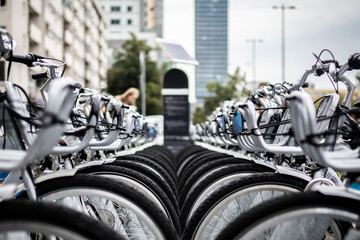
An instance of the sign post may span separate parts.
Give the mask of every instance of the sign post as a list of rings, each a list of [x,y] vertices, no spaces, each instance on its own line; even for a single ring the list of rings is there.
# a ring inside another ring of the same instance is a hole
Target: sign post
[[[173,68],[166,72],[164,76],[164,80],[162,92],[163,98],[164,131],[164,143],[175,155],[185,146],[190,144],[189,127],[190,118],[189,113],[190,110],[188,98],[188,79],[186,74],[182,71],[178,69]]]
[[[141,70],[140,81],[141,100],[142,111],[142,115],[145,116],[146,114],[146,55],[145,51],[140,51],[139,56]]]

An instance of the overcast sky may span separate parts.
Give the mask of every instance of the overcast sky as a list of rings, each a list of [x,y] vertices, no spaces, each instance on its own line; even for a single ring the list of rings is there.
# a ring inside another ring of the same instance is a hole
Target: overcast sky
[[[344,63],[351,54],[360,51],[360,0],[237,0],[229,0],[228,29],[228,49],[229,53],[228,64],[228,70],[231,74],[238,65],[249,81],[253,79],[253,69],[251,44],[245,40],[255,38],[263,41],[256,44],[256,80],[261,81],[268,81],[272,82],[281,81],[281,10],[271,8],[275,5],[279,6],[283,3],[287,6],[295,6],[296,10],[285,10],[286,78],[290,82],[296,82],[305,70],[310,68],[315,61],[312,52],[318,54],[324,48],[331,50],[335,57],[340,63]],[[164,39],[180,42],[190,54],[194,57],[194,0],[164,0]],[[318,81],[317,88],[327,88],[330,86],[324,82]],[[352,77],[353,73],[348,75]]]

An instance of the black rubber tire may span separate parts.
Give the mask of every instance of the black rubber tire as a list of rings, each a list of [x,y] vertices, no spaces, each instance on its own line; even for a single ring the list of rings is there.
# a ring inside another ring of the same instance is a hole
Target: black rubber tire
[[[123,167],[134,170],[148,177],[153,181],[162,189],[169,199],[176,210],[177,213],[179,213],[178,199],[170,186],[163,178],[156,173],[148,169],[149,168],[140,163],[129,160],[122,160],[120,161],[115,161],[112,165],[112,163],[105,165]]]
[[[302,179],[297,178],[292,176],[274,173],[259,173],[230,182],[226,184],[221,188],[212,193],[196,210],[187,224],[182,234],[182,240],[188,240],[192,239],[196,229],[197,229],[201,222],[208,212],[212,209],[223,199],[234,192],[254,186],[262,185],[267,184],[278,184],[283,186],[287,186],[302,191],[306,186],[308,182]]]
[[[116,158],[118,159],[108,164],[114,165],[118,165],[122,160],[128,160],[138,162],[144,164],[148,166],[159,173],[165,180],[170,186],[176,197],[178,197],[178,188],[176,182],[178,181],[174,181],[174,180],[168,172],[167,170],[166,170],[160,165],[156,162],[152,160],[141,156],[131,155],[130,156],[126,156],[121,158]]]
[[[229,239],[234,239],[239,234],[246,229],[250,229],[266,219],[274,219],[277,215],[279,213],[312,208],[317,207],[324,207],[333,209],[334,211],[339,210],[344,210],[349,212],[352,214],[357,214],[360,218],[360,201],[354,199],[337,196],[327,196],[317,192],[302,192],[300,193],[294,193],[275,199],[267,201],[251,209],[233,221],[217,236],[216,240]]]
[[[212,151],[205,149],[199,149],[199,150],[193,153],[194,152],[190,152],[188,156],[187,154],[187,157],[183,158],[181,162],[177,162],[177,176],[179,177],[183,171],[184,167],[185,169],[187,165],[194,161],[196,161],[196,159],[202,156],[206,155],[210,153],[212,153]]]
[[[217,159],[226,158],[232,158],[234,157],[221,153],[215,153],[211,152],[211,153],[204,155],[196,159],[187,165],[183,170],[180,176],[179,177],[179,189],[180,191],[183,187],[185,183],[192,173],[194,172],[204,164],[213,161]]]
[[[81,173],[93,175],[104,174],[119,175],[127,177],[132,179],[141,184],[154,193],[166,209],[167,212],[171,219],[176,230],[180,235],[180,229],[178,212],[177,205],[175,207],[169,198],[157,183],[145,175],[141,173],[134,170],[123,167],[112,165],[101,165],[97,166],[93,166],[84,168],[77,172],[79,174],[83,174]]]
[[[191,145],[186,147],[185,147],[177,154],[176,159],[177,167],[187,158],[199,152],[206,151],[208,151],[202,147],[195,145]]]
[[[142,156],[150,159],[154,161],[159,163],[162,167],[164,163],[164,165],[167,167],[165,169],[169,171],[169,175],[170,173],[177,181],[176,176],[176,171],[174,166],[171,160],[162,155],[157,152],[154,152],[150,150],[146,151],[144,151],[136,153],[136,156]]]
[[[61,191],[66,189],[77,188],[87,188],[98,189],[116,194],[126,198],[130,201],[135,204],[141,209],[149,215],[161,230],[167,239],[178,239],[178,235],[175,229],[162,211],[151,201],[144,195],[140,193],[133,188],[123,183],[119,182],[114,182],[113,180],[98,176],[92,176],[85,174],[81,174],[70,177],[61,177],[48,180],[35,185],[38,192],[39,198],[44,195],[53,192]]]
[[[268,168],[262,165],[254,164],[240,164],[236,165],[232,164],[227,167],[228,168],[223,168],[215,172],[208,176],[202,181],[190,192],[189,192],[188,196],[184,202],[181,209],[181,214],[179,219],[182,229],[186,228],[185,227],[189,212],[197,198],[202,193],[205,188],[219,179],[236,173],[252,173],[269,172],[271,168]]]
[[[190,175],[187,180],[184,184],[182,188],[179,188],[180,192],[179,202],[179,206],[182,206],[183,202],[184,202],[188,192],[191,188],[203,175],[212,170],[229,164],[254,164],[254,163],[250,161],[237,158],[230,157],[226,158],[222,158],[207,162],[203,164]]]
[[[173,154],[167,149],[165,147],[159,146],[156,145],[149,148],[147,148],[140,152],[155,152],[157,154],[161,155],[163,157],[173,165],[175,168],[174,161],[175,160]]]
[[[165,162],[161,161],[158,159],[154,159],[144,156],[138,155],[134,154],[136,155],[131,155],[118,157],[115,159],[120,160],[133,160],[138,161],[150,166],[151,167],[156,170],[160,172],[158,173],[166,172],[166,174],[164,174],[164,176],[169,182],[171,178],[171,181],[175,184],[176,188],[176,193],[177,191],[177,181],[178,181],[177,177],[169,165]],[[168,177],[169,179],[169,180],[167,179]]]
[[[29,225],[29,223],[39,224],[44,227],[48,224],[49,231],[52,232],[52,229],[59,227],[70,231],[74,235],[78,235],[90,240],[112,239],[123,240],[124,238],[104,224],[82,213],[75,211],[72,209],[44,202],[37,202],[26,200],[17,200],[13,201],[4,201],[0,203],[0,213],[1,211],[0,225],[9,223],[14,226],[16,221],[17,231],[21,230],[21,225],[24,224],[26,229]],[[34,233],[36,232],[34,228]]]
[[[158,145],[154,145],[149,148],[148,149],[159,151],[164,155],[166,155],[173,163],[175,168],[175,157],[171,151],[165,146]],[[144,149],[145,152],[147,149]]]
[[[187,167],[195,162],[199,159],[207,156],[215,154],[220,154],[218,153],[207,149],[203,149],[205,150],[200,151],[188,156],[189,157],[185,158],[181,164],[182,165],[182,169],[180,169],[180,175]],[[179,172],[179,169],[178,170]]]
[[[192,174],[194,174],[197,170],[210,163],[211,162],[221,159],[227,159],[223,162],[233,159],[240,162],[249,162],[246,160],[239,159],[228,155],[222,154],[213,154],[208,156],[200,158],[195,162],[193,164],[189,165],[187,169],[183,172],[179,181],[179,191],[181,192],[184,186]]]

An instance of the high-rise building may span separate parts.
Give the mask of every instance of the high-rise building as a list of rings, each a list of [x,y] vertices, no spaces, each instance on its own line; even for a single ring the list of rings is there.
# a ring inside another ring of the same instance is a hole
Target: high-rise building
[[[106,21],[97,0],[17,0],[15,1],[1,1],[0,10],[0,26],[7,29],[13,36],[17,44],[15,51],[16,54],[26,54],[31,52],[36,54],[63,60],[67,63],[67,69],[65,75],[80,83],[84,86],[98,89],[106,86],[106,80],[107,58],[106,53],[107,49],[106,34]],[[19,64],[12,64],[11,80],[21,85],[26,89],[34,92],[36,88],[34,80],[29,80],[29,74],[33,70]],[[0,69],[0,86],[3,79],[3,70]],[[7,63],[3,62],[0,65],[1,68],[6,68]]]
[[[107,18],[108,27],[107,34],[107,40],[109,48],[108,52],[109,68],[113,62],[113,51],[121,48],[123,42],[131,38],[130,33],[134,33],[137,39],[145,41],[150,47],[156,48],[156,44],[155,39],[162,36],[162,0],[99,0],[102,8]],[[150,57],[155,60],[157,57],[157,53],[153,50]]]
[[[145,6],[146,4],[146,10],[144,18],[145,19],[144,24],[144,30],[147,31],[155,32],[158,38],[162,38],[163,36],[163,0],[147,0]]]
[[[220,82],[224,84],[227,80],[228,52],[228,0],[195,0],[195,57],[199,63],[199,65],[196,69],[196,97],[198,102],[203,102],[203,97],[207,97],[211,95],[207,90],[206,85],[210,82]]]

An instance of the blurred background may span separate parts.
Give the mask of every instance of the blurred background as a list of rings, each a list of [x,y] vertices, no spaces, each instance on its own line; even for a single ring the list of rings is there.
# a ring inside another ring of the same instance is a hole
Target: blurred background
[[[146,68],[146,114],[162,114],[161,90],[163,74],[172,67],[180,68],[187,73],[189,80],[189,100],[192,106],[190,111],[195,112],[196,105],[202,109],[205,99],[217,96],[217,88],[225,87],[232,78],[236,80],[236,92],[243,87],[253,91],[260,83],[273,83],[281,81],[296,82],[307,69],[317,61],[313,54],[319,55],[323,49],[328,49],[340,63],[344,63],[351,54],[360,51],[360,2],[356,0],[285,0],[281,1],[275,0],[0,0],[0,27],[5,28],[10,32],[17,43],[15,54],[34,53],[64,60],[67,64],[66,75],[85,86],[108,92],[115,95],[120,94],[130,87],[140,88],[139,78],[141,74],[140,51],[145,53],[144,61]],[[36,99],[39,84],[29,78],[32,71],[26,67],[13,64],[10,79],[24,87]],[[326,79],[310,81],[313,94],[333,91],[331,84]],[[0,65],[0,87],[5,80],[8,64],[1,60]],[[360,77],[358,72],[350,72],[350,76],[355,81]],[[323,52],[322,59],[332,58],[331,54]]]

